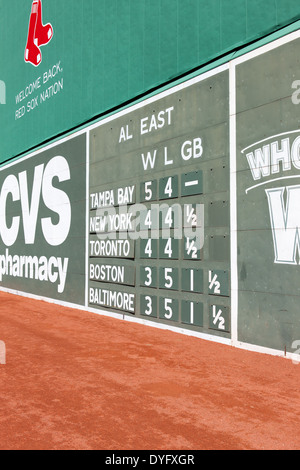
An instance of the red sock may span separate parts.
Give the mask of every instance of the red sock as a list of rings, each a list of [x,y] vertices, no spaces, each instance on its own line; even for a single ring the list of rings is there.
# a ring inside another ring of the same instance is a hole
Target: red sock
[[[35,34],[35,38],[36,38],[38,42],[38,46],[42,46],[46,44],[52,39],[53,33],[53,29],[51,24],[49,23],[45,25],[43,25],[42,20],[42,9],[41,0],[38,0],[38,12],[36,25]]]
[[[32,8],[29,23],[28,37],[25,52],[25,61],[31,63],[36,66],[38,66],[42,59],[40,50],[37,44],[37,41],[35,35],[36,26],[38,14],[38,3],[33,1]]]

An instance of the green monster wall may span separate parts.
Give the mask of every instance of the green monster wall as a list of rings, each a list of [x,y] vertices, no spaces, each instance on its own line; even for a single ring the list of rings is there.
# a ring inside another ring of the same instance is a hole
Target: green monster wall
[[[55,0],[42,0],[42,20],[44,25],[51,23],[53,30],[53,37],[49,43],[41,47],[42,60],[37,67],[24,59],[32,0],[13,0],[8,4],[1,0],[0,33],[0,79],[6,90],[6,104],[0,107],[0,126],[1,132],[0,161],[4,162],[50,139],[85,123],[91,119],[132,100],[221,56],[283,27],[299,18],[299,0],[209,0]]]
[[[1,127],[0,206],[0,288],[92,311],[250,349],[293,357],[300,342],[299,312],[300,216],[300,124],[300,23],[295,2],[273,2],[261,12],[262,2],[188,1],[115,1],[58,2],[47,0],[25,1],[12,11],[4,11],[1,33],[6,35],[5,48],[1,45],[0,110]]]

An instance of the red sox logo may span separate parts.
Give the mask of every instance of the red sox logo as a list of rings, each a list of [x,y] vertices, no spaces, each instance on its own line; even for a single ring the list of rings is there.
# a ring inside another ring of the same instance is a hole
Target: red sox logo
[[[42,7],[41,0],[35,0],[32,4],[31,13],[30,15],[27,42],[25,50],[24,58],[26,62],[29,62],[36,67],[40,64],[42,60],[42,56],[41,52],[40,47],[45,45],[49,43],[53,36],[53,29],[50,23],[43,25],[42,20]]]

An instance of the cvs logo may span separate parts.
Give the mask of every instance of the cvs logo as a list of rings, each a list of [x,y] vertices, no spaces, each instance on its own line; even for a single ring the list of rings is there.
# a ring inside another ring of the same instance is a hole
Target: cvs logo
[[[59,219],[57,223],[53,223],[51,216],[41,218],[41,226],[44,237],[47,243],[52,246],[57,246],[62,244],[66,239],[69,233],[71,222],[71,204],[68,196],[63,190],[56,188],[53,184],[54,178],[58,178],[59,183],[70,180],[70,170],[67,160],[61,156],[56,156],[49,161],[47,165],[41,164],[35,167],[32,188],[31,199],[29,202],[27,171],[20,172],[17,176],[13,174],[6,177],[2,185],[0,196],[0,235],[5,246],[12,246],[17,240],[20,228],[21,220],[21,216],[13,216],[9,221],[7,215],[7,202],[9,197],[15,203],[21,205],[21,211],[24,234],[24,240],[26,245],[30,245],[35,243],[35,239],[38,215],[41,196],[46,207],[51,211],[57,214]]]

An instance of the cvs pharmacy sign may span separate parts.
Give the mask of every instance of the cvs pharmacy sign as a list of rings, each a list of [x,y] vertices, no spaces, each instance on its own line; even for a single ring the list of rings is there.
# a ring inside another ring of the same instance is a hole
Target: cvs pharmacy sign
[[[23,230],[25,245],[32,245],[35,243],[38,221],[40,221],[41,228],[43,236],[48,245],[53,246],[61,245],[66,239],[69,233],[71,224],[71,204],[67,193],[59,187],[60,183],[70,180],[70,169],[67,160],[62,156],[55,156],[46,164],[42,163],[34,167],[33,180],[29,178],[27,169],[16,174],[9,174],[4,180],[1,186],[0,197],[0,236],[3,244],[9,247],[15,244],[21,232],[21,225]],[[41,201],[48,210],[46,216],[39,216]],[[18,215],[9,216],[11,212]],[[8,211],[8,204],[11,209]]]

